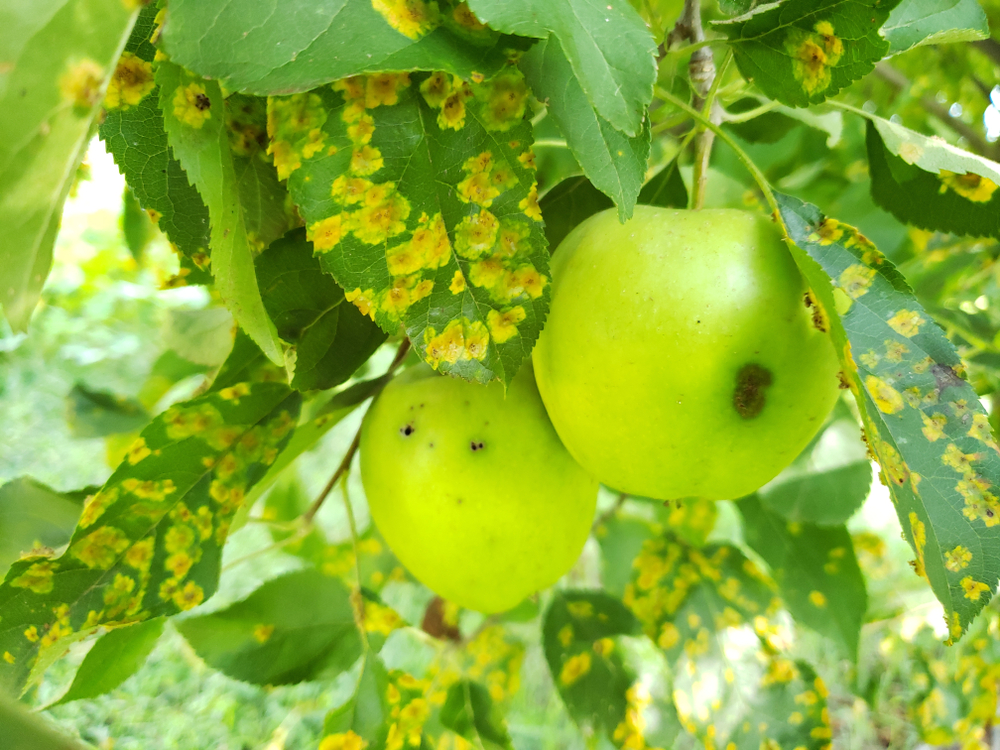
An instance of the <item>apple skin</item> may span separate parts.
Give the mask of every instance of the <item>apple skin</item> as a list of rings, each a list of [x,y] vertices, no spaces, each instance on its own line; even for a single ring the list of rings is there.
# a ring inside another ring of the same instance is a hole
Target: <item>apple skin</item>
[[[407,370],[388,385],[365,416],[360,443],[361,475],[373,520],[393,552],[416,578],[447,600],[488,614],[512,608],[527,596],[556,582],[576,561],[590,532],[599,483],[582,469],[561,444],[537,392],[529,360],[506,390],[497,382],[484,386],[437,374],[424,364]]]
[[[752,493],[786,467],[814,437],[838,397],[838,362],[830,336],[813,323],[814,310],[805,304],[807,287],[774,224],[764,216],[734,209],[687,211],[637,205],[633,218],[622,226],[610,208],[584,221],[563,240],[552,258],[552,310],[532,356],[538,387],[552,422],[570,453],[603,483],[621,492],[664,500],[691,497],[733,499]]]

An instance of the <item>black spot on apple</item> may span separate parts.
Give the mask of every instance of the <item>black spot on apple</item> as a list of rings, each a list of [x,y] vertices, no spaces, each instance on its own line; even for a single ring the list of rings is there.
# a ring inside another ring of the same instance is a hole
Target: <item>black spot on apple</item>
[[[752,419],[760,414],[766,404],[766,390],[772,383],[772,374],[767,368],[755,363],[748,363],[741,368],[736,377],[736,384],[733,396],[733,405],[738,414],[744,419]]]
[[[400,434],[406,437],[411,435],[416,431],[412,423],[409,423],[400,428]]]
[[[482,441],[478,441],[472,440],[470,446],[470,447],[473,452],[476,452],[484,449],[484,444]]]

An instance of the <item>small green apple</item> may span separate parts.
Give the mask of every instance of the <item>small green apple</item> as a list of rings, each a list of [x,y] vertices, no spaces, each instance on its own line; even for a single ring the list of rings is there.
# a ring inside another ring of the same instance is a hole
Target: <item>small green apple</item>
[[[554,583],[575,563],[588,536],[596,502],[598,483],[565,451],[545,412],[528,362],[505,392],[500,382],[484,386],[440,375],[425,366],[411,368],[393,380],[377,399],[365,419],[360,442],[361,474],[372,517],[391,549],[414,576],[444,598],[465,607],[489,613],[507,610],[529,595]]]
[[[664,500],[690,496],[718,499],[736,498],[755,491],[789,464],[817,432],[838,396],[838,363],[824,314],[808,290],[775,225],[763,216],[733,209],[689,211],[637,206],[633,218],[622,225],[612,209],[592,216],[568,234],[554,255],[551,311],[533,356],[538,387],[552,422],[570,453],[602,482],[620,491]]]

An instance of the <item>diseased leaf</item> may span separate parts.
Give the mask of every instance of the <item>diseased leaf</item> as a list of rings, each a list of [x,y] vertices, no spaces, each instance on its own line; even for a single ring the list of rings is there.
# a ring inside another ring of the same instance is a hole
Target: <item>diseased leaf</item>
[[[886,55],[889,44],[878,32],[899,0],[785,0],[785,2],[761,5],[745,15],[714,23],[715,27],[727,35],[737,64],[743,76],[757,85],[768,97],[794,107],[803,107],[821,102],[873,70],[876,63]]]
[[[116,688],[141,668],[161,636],[166,619],[160,617],[113,630],[102,636],[89,651],[78,669],[70,688],[54,705],[64,704],[76,700],[92,698],[106,693]]]
[[[811,523],[827,526],[835,526],[845,523],[861,506],[869,493],[872,480],[871,463],[864,446],[858,439],[859,431],[857,421],[843,401],[839,401],[825,428],[790,466],[755,494],[765,508],[789,521]]]
[[[768,564],[786,606],[794,619],[828,637],[840,646],[848,657],[856,661],[861,628],[867,606],[867,596],[865,582],[858,565],[850,535],[845,526],[822,527],[812,524],[789,522],[766,509],[757,497],[751,496],[738,501],[737,505],[743,517],[746,541]]]
[[[116,83],[112,94],[105,101],[105,115],[98,132],[139,203],[150,215],[181,255],[181,267],[177,277],[169,283],[173,285],[209,283],[209,217],[207,208],[170,149],[159,105],[159,90],[154,79],[154,60],[156,48],[150,40],[156,29],[157,4],[151,2],[142,8],[116,69]]]
[[[553,37],[559,44],[581,88],[600,116],[609,122],[612,127],[631,137],[638,136],[643,126],[646,107],[652,99],[656,70],[655,56],[656,46],[650,31],[640,17],[625,0],[603,0],[598,3],[581,3],[570,0],[471,0],[468,5],[485,24],[503,32],[545,40]]]
[[[650,147],[649,120],[644,119],[635,136],[631,138],[616,128],[596,111],[584,92],[557,38],[551,36],[534,45],[521,59],[520,66],[534,95],[545,103],[551,116],[564,136],[570,149],[592,184],[612,199],[618,207],[619,219],[624,221],[630,218],[644,178]]]
[[[252,249],[247,232],[247,215],[243,207],[227,130],[224,101],[217,82],[195,78],[173,63],[161,60],[155,73],[164,125],[172,150],[207,204],[211,223],[211,267],[217,290],[239,324],[272,361],[281,365],[283,355],[277,335],[263,307],[254,271]]]
[[[280,685],[333,676],[350,667],[362,655],[362,645],[355,622],[349,590],[342,582],[311,569],[302,569],[266,582],[245,599],[220,611],[179,621],[177,627],[201,658],[213,667],[233,678],[261,685]]]
[[[139,401],[103,391],[94,391],[77,382],[67,396],[70,428],[74,437],[83,438],[101,437],[118,433],[138,431],[150,421],[151,417]]]
[[[0,284],[0,305],[12,330],[25,331],[52,263],[52,251],[64,202],[84,153],[115,62],[128,37],[137,13],[120,0],[44,0],[38,3],[16,4],[4,9],[4,31],[0,46],[3,74],[0,83],[0,111],[7,113],[0,120],[0,265],[3,269],[3,280]]]
[[[871,177],[872,195],[876,203],[904,222],[921,228],[963,235],[1000,237],[1000,164],[952,146],[939,138],[925,136],[884,119],[870,116],[867,124],[866,139]]]
[[[511,740],[502,716],[493,702],[488,689],[480,683],[463,680],[452,685],[448,690],[444,704],[441,708],[440,719],[443,726],[485,750],[511,747]]]
[[[583,220],[594,214],[614,206],[613,201],[600,191],[585,176],[574,176],[561,181],[550,189],[542,198],[539,203],[545,222],[545,234],[551,253],[555,252],[562,241]]]
[[[628,713],[636,699],[633,685],[637,677],[624,661],[618,636],[640,634],[639,622],[621,601],[601,591],[558,591],[544,616],[542,639],[546,659],[554,682],[571,716],[586,731],[601,732],[621,746],[619,726],[626,727]]]
[[[81,512],[86,491],[75,493],[61,493],[28,477],[19,477],[0,486],[0,571],[6,572],[7,568],[23,553],[29,552],[38,543],[50,549],[57,548],[68,542]]]
[[[220,80],[227,89],[263,95],[285,94],[306,91],[353,74],[418,70],[442,70],[466,79],[492,76],[506,64],[509,55],[525,46],[522,41],[485,28],[462,3],[415,0],[400,3],[383,0],[346,0],[318,5],[312,0],[291,0],[270,8],[254,0],[174,0],[164,34],[165,46],[173,61],[205,77]],[[359,43],[359,30],[363,30],[363,43]]]
[[[844,372],[861,410],[867,441],[882,470],[880,479],[888,486],[906,538],[916,552],[916,573],[926,577],[945,610],[952,639],[958,639],[995,591],[1000,571],[1000,504],[995,490],[1000,480],[1000,452],[986,414],[973,388],[960,376],[965,370],[952,344],[916,301],[900,274],[869,241],[854,228],[823,216],[819,208],[777,193],[781,215],[792,243],[793,254],[824,309],[830,314]]]
[[[892,12],[881,31],[889,43],[889,55],[895,55],[920,45],[965,42],[989,38],[988,18],[977,0],[903,0]]]
[[[363,364],[386,339],[385,333],[353,305],[344,304],[344,293],[331,276],[321,270],[320,261],[313,255],[312,246],[306,239],[304,230],[296,230],[271,244],[254,262],[265,307],[283,341],[295,346],[294,373],[291,386],[299,390],[328,389],[343,383]]]
[[[282,384],[242,384],[171,407],[146,428],[104,487],[87,501],[67,551],[56,559],[37,555],[16,561],[0,586],[0,653],[11,655],[0,661],[0,685],[23,691],[35,666],[61,651],[57,643],[86,636],[102,625],[119,625],[192,609],[214,593],[218,581],[221,553],[233,517],[247,492],[274,462],[296,425],[301,396]]]
[[[773,747],[791,747],[809,750],[825,750],[831,747],[832,732],[828,718],[827,700],[828,692],[824,682],[808,664],[802,661],[793,661],[778,654],[769,654],[763,674],[754,688],[742,689],[746,697],[742,722],[736,722],[734,732],[729,736],[726,746],[738,750],[756,750]]]
[[[530,124],[525,118],[528,90],[519,71],[510,68],[487,83],[470,85],[438,73],[426,77],[395,74],[353,78],[311,93],[269,100],[269,120],[276,163],[306,221],[307,233],[324,269],[333,275],[353,303],[389,333],[397,332],[401,323],[422,357],[439,370],[484,383],[498,377],[509,383],[534,344],[548,309],[549,278],[531,146]]]

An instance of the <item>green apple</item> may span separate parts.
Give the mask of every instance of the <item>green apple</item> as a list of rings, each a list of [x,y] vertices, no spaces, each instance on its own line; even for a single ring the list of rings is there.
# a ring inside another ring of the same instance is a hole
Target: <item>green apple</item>
[[[598,482],[580,467],[562,445],[545,412],[528,362],[506,390],[499,382],[484,386],[437,374],[426,366],[413,367],[394,379],[379,396],[364,420],[360,446],[361,475],[373,520],[394,553],[416,578],[447,600],[488,614],[512,608],[527,596],[554,583],[575,563],[587,538],[595,508]]]
[[[607,485],[623,492],[665,500],[693,496],[715,499],[737,498],[755,491],[790,463],[818,431],[838,395],[838,363],[824,311],[816,304],[774,224],[762,215],[731,209],[689,211],[637,206],[633,218],[622,225],[612,209],[592,216],[573,230],[553,254],[551,312],[533,355],[538,388],[560,438],[580,464]]]

